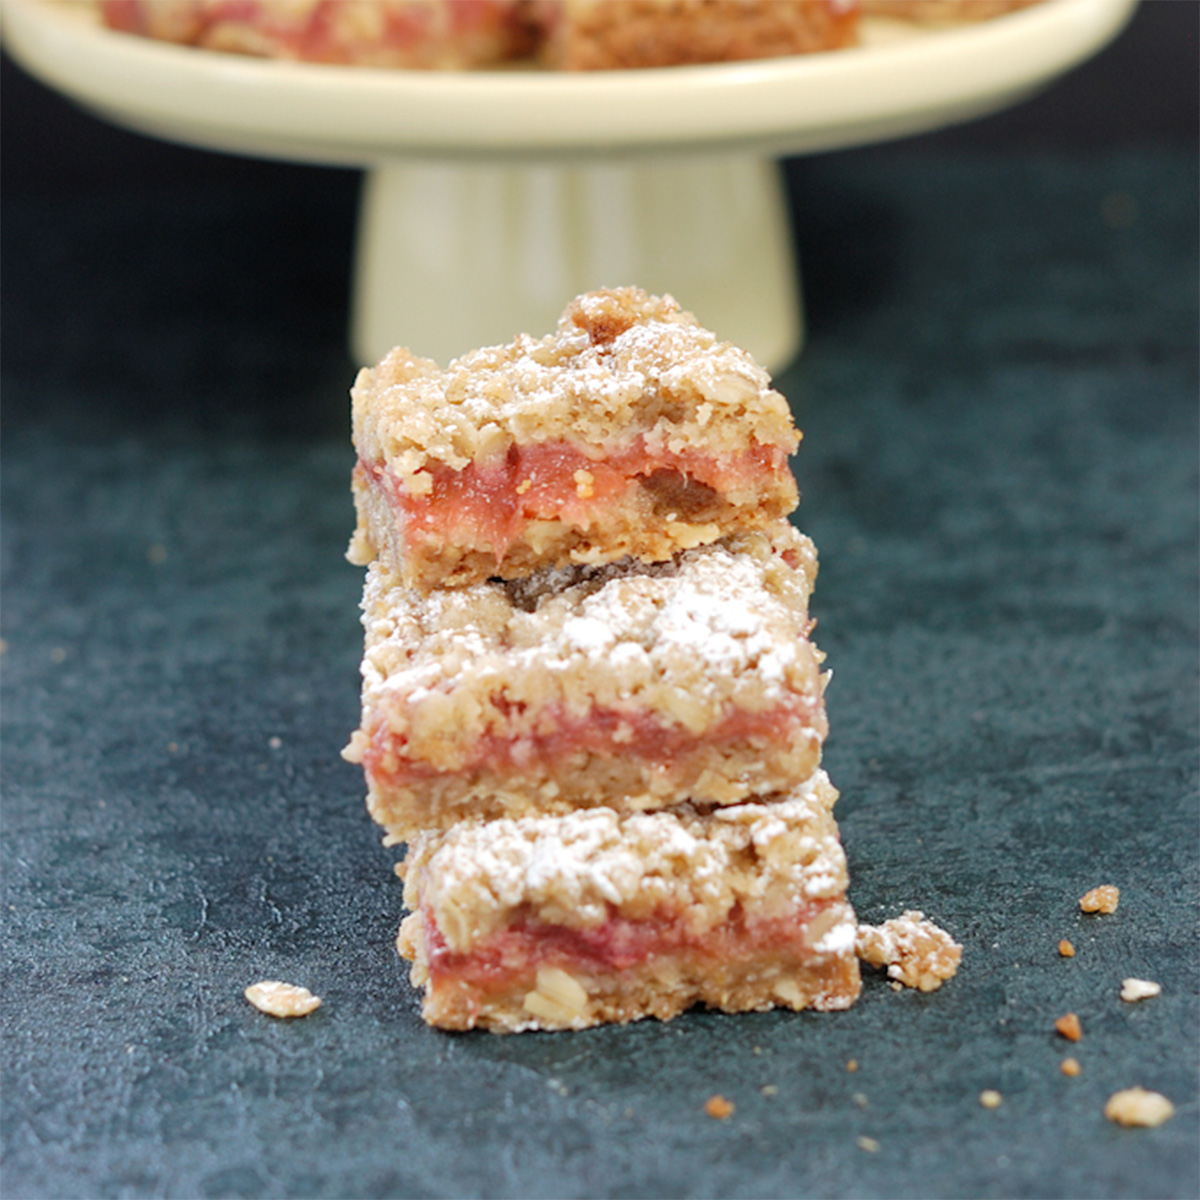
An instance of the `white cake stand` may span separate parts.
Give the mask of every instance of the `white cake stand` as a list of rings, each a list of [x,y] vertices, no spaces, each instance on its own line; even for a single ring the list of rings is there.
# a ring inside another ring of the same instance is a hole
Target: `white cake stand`
[[[394,71],[260,60],[152,42],[100,28],[91,6],[63,0],[6,0],[0,5],[6,49],[30,72],[84,106],[135,130],[195,146],[263,157],[366,168],[351,329],[352,352],[369,364],[398,342],[442,362],[473,347],[507,341],[517,332],[548,333],[567,299],[586,289],[630,283],[672,294],[722,337],[739,343],[776,371],[793,359],[803,341],[800,300],[776,156],[844,147],[924,131],[994,111],[1023,98],[1100,49],[1123,28],[1137,0],[1053,0],[979,25],[919,32],[891,21],[869,25],[864,45],[845,51],[737,64],[578,74],[519,71],[452,73]]]

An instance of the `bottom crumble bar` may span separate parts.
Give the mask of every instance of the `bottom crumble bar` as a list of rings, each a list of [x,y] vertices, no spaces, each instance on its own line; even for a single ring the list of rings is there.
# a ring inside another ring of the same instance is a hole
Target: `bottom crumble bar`
[[[848,1009],[860,991],[855,914],[845,898],[846,864],[831,810],[838,794],[821,771],[789,794],[702,812],[690,806],[622,816],[605,807],[559,816],[473,822],[413,838],[403,868],[408,916],[401,927],[397,949],[413,962],[412,981],[424,989],[423,1016],[431,1025],[453,1030],[484,1028],[497,1032],[582,1028],[649,1017],[668,1019],[699,1003],[730,1012],[775,1008]]]

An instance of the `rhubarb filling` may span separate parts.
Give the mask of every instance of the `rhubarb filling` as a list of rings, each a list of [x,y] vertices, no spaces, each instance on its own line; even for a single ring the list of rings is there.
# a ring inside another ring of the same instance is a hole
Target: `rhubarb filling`
[[[824,736],[824,716],[819,697],[793,696],[789,701],[762,712],[730,709],[715,725],[698,734],[679,725],[665,723],[651,713],[595,709],[584,717],[572,717],[562,705],[554,705],[541,713],[536,729],[516,735],[488,732],[455,758],[460,760],[448,768],[408,754],[406,736],[393,734],[385,722],[376,728],[363,751],[363,766],[370,781],[379,788],[401,787],[445,774],[486,770],[500,774],[516,771],[528,773],[562,764],[580,753],[611,757],[637,758],[650,766],[668,767],[693,748],[700,736],[707,747],[745,745],[761,749],[790,744],[807,735]],[[439,740],[438,750],[444,753],[447,745]]]
[[[764,971],[774,964],[782,969],[813,958],[853,956],[854,924],[849,922],[846,946],[837,926],[845,923],[846,905],[836,899],[799,902],[782,914],[748,915],[739,903],[719,925],[697,931],[677,914],[660,911],[640,920],[622,916],[611,905],[607,919],[595,928],[574,928],[544,922],[529,914],[519,915],[505,926],[482,937],[467,952],[452,951],[429,909],[422,909],[425,949],[431,993],[445,987],[466,986],[483,1002],[529,987],[540,966],[554,966],[577,978],[607,977],[651,967],[656,960],[674,960],[696,965],[754,962]]]
[[[711,520],[740,497],[756,504],[775,493],[781,496],[772,515],[784,515],[794,504],[794,483],[788,470],[786,454],[781,447],[759,443],[740,453],[719,456],[689,447],[675,452],[664,446],[653,447],[641,436],[598,459],[564,441],[511,447],[506,456],[486,465],[472,463],[457,471],[435,464],[414,477],[424,485],[421,491],[405,485],[384,465],[360,460],[356,468],[361,484],[381,490],[401,531],[406,554],[430,543],[468,544],[489,550],[499,565],[530,524],[549,520],[585,529],[602,521],[606,509],[635,497],[663,522],[702,523]]]

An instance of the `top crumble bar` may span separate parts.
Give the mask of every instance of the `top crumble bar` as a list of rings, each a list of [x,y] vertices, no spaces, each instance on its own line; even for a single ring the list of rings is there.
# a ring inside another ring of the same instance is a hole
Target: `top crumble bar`
[[[377,559],[406,585],[423,590],[476,583],[492,577],[519,579],[540,568],[613,562],[628,555],[652,563],[741,530],[760,529],[792,512],[799,498],[787,460],[800,442],[786,401],[749,353],[717,339],[669,296],[655,297],[633,287],[585,293],[568,305],[554,333],[539,340],[522,334],[509,345],[478,349],[442,368],[399,347],[358,376],[352,392],[353,438],[358,457],[353,479],[358,522],[347,556],[361,566]]]

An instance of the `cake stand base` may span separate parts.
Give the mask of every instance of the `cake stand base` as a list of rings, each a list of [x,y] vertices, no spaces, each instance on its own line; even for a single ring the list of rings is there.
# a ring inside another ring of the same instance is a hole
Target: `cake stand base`
[[[364,184],[351,325],[352,354],[363,364],[373,364],[396,344],[443,363],[476,347],[510,342],[519,331],[538,336],[551,332],[567,298],[596,288],[635,284],[652,292],[669,292],[720,338],[742,345],[773,373],[783,369],[800,352],[803,333],[801,304],[781,174],[774,161],[743,156],[578,165],[489,165],[396,161],[369,168]]]

